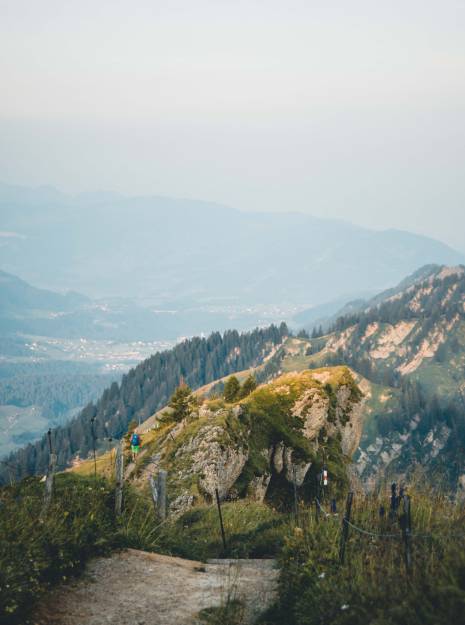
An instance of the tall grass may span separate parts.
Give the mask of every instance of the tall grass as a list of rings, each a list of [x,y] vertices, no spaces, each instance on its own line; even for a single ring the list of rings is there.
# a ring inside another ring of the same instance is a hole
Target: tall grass
[[[64,473],[56,476],[52,502],[45,516],[41,515],[43,502],[44,486],[37,478],[29,478],[16,485],[0,489],[0,624],[26,623],[28,610],[41,595],[53,584],[64,581],[81,571],[90,557],[105,554],[118,547],[130,547],[146,549],[156,548],[159,531],[150,502],[130,486],[125,486],[123,515],[116,520],[114,513],[114,484],[102,478],[85,477],[71,473]]]
[[[26,623],[29,607],[52,584],[63,581],[82,570],[88,558],[127,546],[203,560],[220,557],[277,557],[281,567],[278,604],[261,620],[268,625],[458,625],[465,622],[465,509],[434,493],[412,493],[413,570],[407,575],[398,517],[389,519],[387,497],[355,496],[351,522],[366,530],[395,536],[382,538],[367,536],[350,528],[344,566],[338,560],[343,501],[338,503],[339,515],[321,515],[317,521],[314,508],[301,507],[297,521],[291,515],[278,513],[267,505],[245,500],[223,503],[222,508],[227,544],[226,554],[223,549],[216,506],[200,506],[164,523],[157,522],[150,498],[130,486],[125,486],[123,515],[117,520],[114,516],[114,486],[110,481],[61,473],[56,479],[54,495],[47,515],[40,521],[44,487],[36,478],[25,479],[21,484],[0,490],[0,624]],[[207,611],[203,616],[208,623],[239,624],[242,607],[233,601],[228,601],[221,609]],[[381,503],[388,509],[383,519],[378,515]]]
[[[407,573],[404,560],[404,550],[398,518],[379,517],[379,507],[387,502],[379,498],[356,497],[352,517],[353,524],[376,533],[394,534],[394,537],[369,537],[350,528],[345,564],[341,565],[338,558],[341,518],[333,516],[323,517],[317,522],[314,514],[302,513],[301,524],[287,540],[281,555],[280,601],[274,610],[263,619],[262,623],[289,625],[360,625],[368,623],[379,625],[458,625],[465,622],[465,513],[463,508],[438,495],[416,493],[412,496],[413,566],[411,573]]]
[[[169,554],[205,561],[210,558],[220,558],[225,556],[233,558],[265,558],[276,557],[280,552],[284,544],[285,536],[289,534],[292,521],[290,515],[278,513],[265,504],[244,500],[222,503],[222,510],[227,548],[224,552],[221,536],[218,513],[216,505],[196,507],[182,515],[172,522],[164,525],[161,529],[158,540],[160,549]]]
[[[26,607],[36,600],[52,583],[65,580],[82,568],[89,557],[106,552],[117,545],[118,539],[114,524],[112,493],[107,482],[88,478],[80,478],[70,474],[61,474],[55,479],[55,490],[51,505],[46,515],[41,520],[44,486],[35,478],[28,478],[18,485],[0,489],[0,623],[22,622]]]

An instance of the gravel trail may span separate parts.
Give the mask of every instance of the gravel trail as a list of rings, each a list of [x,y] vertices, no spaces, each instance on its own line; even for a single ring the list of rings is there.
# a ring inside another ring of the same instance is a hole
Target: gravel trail
[[[244,607],[243,623],[250,623],[275,600],[278,571],[273,560],[214,560],[204,563],[130,549],[115,554],[107,558],[96,558],[88,564],[85,574],[80,578],[53,590],[42,601],[34,616],[34,624],[39,625],[191,625],[199,623],[197,615],[203,608],[224,605],[228,599],[239,599]]]

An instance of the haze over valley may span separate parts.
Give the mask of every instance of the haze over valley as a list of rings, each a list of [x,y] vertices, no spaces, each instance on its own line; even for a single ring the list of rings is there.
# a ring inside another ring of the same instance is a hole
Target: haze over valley
[[[465,3],[454,0],[257,1],[55,0],[0,0],[0,625],[463,625],[465,584]]]

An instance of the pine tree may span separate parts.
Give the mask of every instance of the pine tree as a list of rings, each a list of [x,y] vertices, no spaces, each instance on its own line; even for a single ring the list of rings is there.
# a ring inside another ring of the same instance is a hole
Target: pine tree
[[[190,387],[185,384],[181,384],[176,390],[172,396],[168,404],[172,411],[170,415],[175,421],[181,421],[188,416],[196,405],[197,404],[196,399],[193,395]]]
[[[224,389],[224,397],[227,402],[231,402],[235,401],[238,397],[240,389],[240,383],[235,375],[229,377],[225,384]]]
[[[252,393],[257,387],[257,382],[254,376],[252,374],[247,377],[242,386],[239,392],[239,398],[243,398],[246,397]]]

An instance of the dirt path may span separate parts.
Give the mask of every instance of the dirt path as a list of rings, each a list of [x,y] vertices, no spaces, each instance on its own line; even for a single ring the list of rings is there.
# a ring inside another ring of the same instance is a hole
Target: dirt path
[[[271,560],[215,560],[206,564],[198,562],[130,549],[106,558],[97,558],[89,564],[83,577],[51,592],[42,602],[34,616],[34,624],[40,625],[192,625],[199,622],[196,616],[200,610],[208,607],[224,605],[229,598],[240,600],[244,606],[244,623],[251,623],[275,598],[278,571]]]

